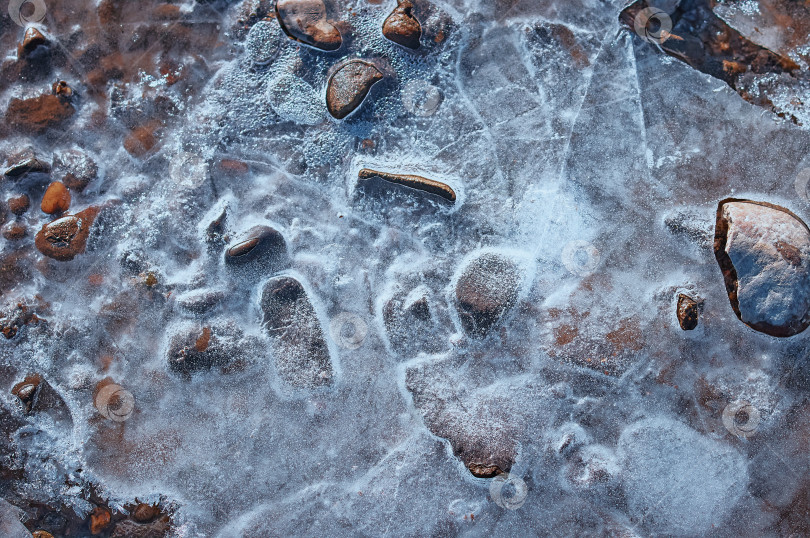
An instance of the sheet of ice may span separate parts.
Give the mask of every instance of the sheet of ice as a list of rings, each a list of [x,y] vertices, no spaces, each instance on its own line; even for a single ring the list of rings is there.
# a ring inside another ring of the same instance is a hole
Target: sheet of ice
[[[340,53],[325,54],[286,38],[273,21],[237,23],[240,12],[261,2],[218,2],[221,48],[205,51],[210,79],[196,88],[154,152],[137,159],[106,137],[80,132],[91,114],[80,110],[74,143],[97,158],[101,177],[75,200],[78,207],[118,198],[118,209],[96,227],[86,253],[67,263],[43,260],[31,249],[30,276],[5,299],[44,297],[46,324],[24,327],[16,338],[0,342],[3,411],[21,421],[25,432],[4,443],[19,453],[5,460],[28,476],[2,491],[7,499],[59,500],[86,514],[86,492],[64,486],[92,482],[114,503],[163,498],[176,502],[176,533],[181,536],[323,535],[334,536],[718,535],[803,533],[807,522],[783,514],[801,509],[807,494],[807,392],[810,382],[806,334],[779,340],[746,328],[732,312],[714,255],[697,234],[674,234],[665,222],[680,211],[694,230],[713,222],[717,201],[733,195],[780,204],[808,220],[809,132],[747,103],[725,84],[663,54],[619,26],[619,1],[452,0],[418,3],[427,38],[416,55],[384,39],[379,27],[393,5],[354,0],[333,6],[353,35]],[[285,383],[259,307],[264,283],[282,273],[302,282],[335,372],[334,383],[302,388]],[[469,260],[484,251],[518,259],[524,280],[509,313],[482,339],[466,336],[454,304],[457,279]],[[349,120],[335,122],[325,110],[325,82],[335,62],[351,55],[378,60],[388,74]],[[172,335],[224,326],[239,327],[230,360],[187,376],[168,366]],[[226,245],[257,224],[271,226],[285,236],[290,267],[236,270],[223,262]],[[47,415],[22,416],[8,390],[31,371],[43,375],[64,400],[73,422],[61,425]],[[460,194],[452,207],[412,189],[358,189],[357,173],[363,166],[446,181]],[[459,454],[483,452],[527,489],[520,507],[493,493],[491,478],[474,478]],[[134,413],[122,423],[103,419],[94,405],[95,385],[108,375],[135,397]],[[724,427],[723,410],[740,399],[761,410],[756,436],[745,438]],[[675,292],[689,288],[705,299],[698,330],[684,333],[675,319]],[[146,77],[120,98],[128,114],[149,85]],[[5,155],[26,141],[11,136],[0,144]],[[33,231],[45,218],[32,209],[24,218]],[[1,103],[33,87],[7,90]],[[5,198],[23,187],[4,182]],[[225,211],[221,233],[208,230]],[[17,248],[3,240],[4,255]]]

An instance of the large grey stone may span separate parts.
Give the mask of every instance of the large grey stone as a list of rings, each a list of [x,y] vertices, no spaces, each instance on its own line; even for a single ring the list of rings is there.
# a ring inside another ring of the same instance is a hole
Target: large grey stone
[[[785,208],[769,203],[735,199],[727,199],[719,202],[715,234],[715,255],[723,273],[731,305],[739,319],[756,330],[773,336],[786,337],[800,333],[810,325],[810,230],[800,218]]]

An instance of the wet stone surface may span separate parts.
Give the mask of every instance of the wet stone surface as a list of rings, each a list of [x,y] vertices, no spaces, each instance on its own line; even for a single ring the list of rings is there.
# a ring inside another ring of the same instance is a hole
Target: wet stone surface
[[[729,199],[720,203],[718,209],[715,242],[715,253],[724,277],[731,305],[739,319],[756,330],[775,336],[788,337],[804,331],[810,323],[810,231],[805,223],[789,210],[773,204],[743,200]]]
[[[327,107],[331,115],[337,119],[343,119],[357,109],[362,103],[370,91],[373,85],[381,80],[384,75],[373,63],[363,60],[351,60],[339,66],[329,79],[326,94]]]

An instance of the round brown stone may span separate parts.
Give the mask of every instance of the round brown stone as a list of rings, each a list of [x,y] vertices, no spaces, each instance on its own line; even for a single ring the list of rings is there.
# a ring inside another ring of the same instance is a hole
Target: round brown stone
[[[342,38],[340,32],[332,23],[327,20],[326,8],[322,0],[278,0],[276,8],[278,21],[283,31],[290,37],[298,41],[325,51],[333,51],[339,49],[342,44]]]
[[[46,224],[42,228],[37,234],[35,240],[35,245],[40,252],[49,257],[61,261],[70,261],[77,255],[84,252],[92,223],[99,212],[98,208],[92,207],[74,215],[68,215]]]
[[[420,45],[420,38],[422,33],[422,29],[419,22],[412,13],[413,5],[410,0],[399,0],[398,5],[390,15],[385,20],[383,26],[383,35],[388,39],[398,44],[411,49],[418,49]]]
[[[356,59],[349,61],[338,67],[329,79],[326,94],[327,107],[331,115],[337,119],[343,119],[359,107],[370,91],[372,86],[384,77],[383,73],[373,64],[367,61]]]
[[[132,518],[139,523],[148,523],[155,519],[160,513],[159,509],[155,506],[143,503],[140,503],[132,510]]]
[[[5,226],[2,231],[2,234],[4,238],[10,241],[16,241],[21,239],[26,236],[26,227],[22,224],[16,222],[12,222]]]
[[[30,207],[30,198],[24,194],[19,196],[8,199],[8,206],[10,211],[14,214],[19,216],[25,213]]]
[[[56,181],[50,184],[43,197],[41,204],[41,209],[44,213],[53,214],[63,213],[69,209],[71,201],[71,197],[70,193],[63,183]]]

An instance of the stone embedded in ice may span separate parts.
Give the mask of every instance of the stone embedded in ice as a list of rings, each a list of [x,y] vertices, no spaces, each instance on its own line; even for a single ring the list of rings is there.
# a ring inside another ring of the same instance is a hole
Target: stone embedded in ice
[[[446,348],[448,344],[448,339],[441,329],[439,313],[434,311],[437,307],[430,292],[426,286],[418,286],[411,290],[404,289],[396,290],[390,297],[386,299],[382,307],[382,317],[388,339],[394,350],[409,357],[415,356],[420,352],[434,353]]]
[[[398,0],[398,5],[390,15],[385,20],[383,26],[383,35],[388,39],[405,47],[412,49],[418,49],[420,45],[420,39],[422,32],[421,26],[419,22],[413,14],[414,4],[409,0]]]
[[[357,109],[363,102],[374,84],[383,79],[384,75],[373,63],[358,59],[353,59],[339,65],[329,78],[326,96],[327,107],[331,115],[337,119],[343,119]]]
[[[167,357],[169,367],[171,371],[188,376],[193,373],[208,370],[218,366],[223,372],[244,368],[259,352],[261,346],[257,338],[248,336],[233,322],[218,322],[204,326],[184,327],[171,337]]]
[[[263,326],[274,342],[273,348],[277,373],[284,382],[296,388],[313,388],[332,384],[334,375],[329,351],[320,322],[303,286],[297,279],[291,276],[280,276],[270,279],[264,286],[261,297],[260,304],[263,314]]]
[[[31,534],[21,522],[21,517],[26,514],[19,508],[11,504],[4,499],[0,499],[0,534],[5,538],[31,538]]]
[[[800,218],[785,208],[770,203],[736,199],[725,199],[718,204],[715,238],[715,254],[723,274],[731,305],[739,319],[756,330],[773,336],[786,337],[801,333],[810,325],[810,230]]]
[[[100,210],[94,206],[73,215],[68,215],[49,223],[44,224],[41,230],[37,233],[35,243],[38,250],[48,257],[61,261],[69,261],[79,254],[84,253],[90,233],[90,229]]]
[[[276,5],[277,17],[282,29],[292,38],[322,50],[331,51],[339,49],[342,43],[342,39],[339,31],[327,18],[326,8],[322,0],[279,0]]]
[[[522,277],[518,265],[513,261],[503,255],[492,253],[485,253],[471,261],[462,272],[455,289],[456,306],[462,327],[469,336],[483,337],[503,319],[516,302]]]
[[[277,271],[285,267],[288,261],[287,256],[287,247],[283,236],[274,228],[262,225],[254,227],[247,231],[243,237],[226,249],[225,256],[225,264],[232,266],[256,265],[260,269]]]
[[[677,303],[677,317],[681,329],[688,331],[693,330],[697,327],[699,319],[699,304],[695,299],[684,294],[678,294]]]

